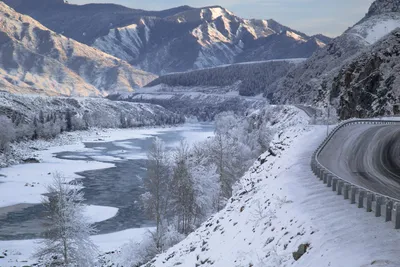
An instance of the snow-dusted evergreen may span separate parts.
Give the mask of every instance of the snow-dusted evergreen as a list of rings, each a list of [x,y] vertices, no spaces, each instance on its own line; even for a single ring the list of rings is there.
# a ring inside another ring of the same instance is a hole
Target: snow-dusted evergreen
[[[60,174],[54,174],[53,183],[48,186],[48,196],[44,198],[43,203],[47,210],[47,216],[45,224],[46,228],[45,238],[41,243],[40,249],[36,252],[36,256],[42,260],[44,266],[63,266],[67,267],[71,266],[94,266],[96,260],[97,248],[91,239],[91,235],[95,234],[96,231],[88,221],[83,212],[84,208],[83,204],[84,196],[80,190],[81,185],[77,183],[71,184],[67,184],[67,179]]]
[[[5,153],[6,153],[9,148],[10,143],[14,140],[15,140],[15,131],[14,126],[11,120],[7,117],[3,115],[1,116],[0,117],[0,152]]]

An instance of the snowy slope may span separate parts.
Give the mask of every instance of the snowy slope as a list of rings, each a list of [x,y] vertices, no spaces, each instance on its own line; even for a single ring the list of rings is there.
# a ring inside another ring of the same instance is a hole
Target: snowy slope
[[[136,69],[126,62],[95,49],[54,33],[30,17],[19,14],[2,2],[0,2],[0,83],[6,91],[21,93],[39,93],[51,95],[72,95],[77,96],[104,95],[116,91],[130,91],[151,81],[156,76]]]
[[[362,21],[346,32],[349,34],[352,34],[360,36],[366,40],[369,44],[373,44],[392,31],[400,26],[400,13],[385,13],[370,17],[367,19]]]
[[[363,210],[350,205],[317,180],[310,170],[310,159],[313,152],[322,140],[326,131],[326,127],[308,126],[304,113],[289,109],[288,114],[279,122],[291,127],[278,132],[269,151],[260,157],[258,161],[242,179],[238,190],[225,209],[212,217],[184,241],[160,255],[144,266],[148,267],[183,266],[242,266],[265,267],[290,266],[307,267],[338,267],[399,266],[398,249],[400,242],[400,233],[394,230],[391,224],[383,225],[380,219],[367,214]],[[309,249],[297,262],[292,255],[303,244],[309,244]]]

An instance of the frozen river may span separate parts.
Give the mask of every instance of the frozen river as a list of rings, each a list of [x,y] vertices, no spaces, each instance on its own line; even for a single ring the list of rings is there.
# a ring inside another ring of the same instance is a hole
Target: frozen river
[[[140,196],[144,191],[142,178],[146,176],[146,154],[154,137],[159,136],[171,150],[183,140],[190,144],[204,140],[213,135],[213,124],[200,123],[171,128],[139,129],[123,130],[121,137],[116,136],[102,139],[98,138],[94,141],[83,142],[78,146],[59,147],[47,152],[49,158],[42,163],[36,164],[26,164],[0,170],[0,174],[4,175],[0,179],[0,201],[0,240],[32,239],[40,237],[43,230],[42,226],[44,214],[44,208],[38,203],[45,186],[51,179],[51,174],[57,171],[67,175],[72,172],[83,184],[86,201],[89,206],[87,215],[95,222],[100,235],[129,229],[152,226],[153,222],[146,219],[140,207]],[[128,137],[131,130],[132,138]],[[8,190],[14,190],[13,195]],[[32,181],[33,186],[27,181]]]

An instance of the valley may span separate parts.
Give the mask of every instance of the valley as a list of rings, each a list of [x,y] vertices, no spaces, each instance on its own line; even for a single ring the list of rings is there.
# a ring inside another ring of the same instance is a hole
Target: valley
[[[0,4],[0,267],[43,267],[52,266],[75,267],[192,267],[399,267],[400,215],[398,152],[400,102],[399,79],[400,31],[400,0],[380,0],[331,4],[314,1],[231,3],[220,1],[171,1],[167,3],[113,0],[92,3],[88,0],[2,0]],[[346,22],[338,20],[347,15]],[[253,18],[245,14],[259,14]]]

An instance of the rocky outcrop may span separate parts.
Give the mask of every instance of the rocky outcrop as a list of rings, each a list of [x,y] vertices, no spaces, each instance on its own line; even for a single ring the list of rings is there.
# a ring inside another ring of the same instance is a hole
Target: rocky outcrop
[[[346,119],[354,117],[362,118],[388,115],[399,114],[400,89],[400,29],[397,29],[384,39],[373,46],[371,50],[363,53],[358,56],[350,63],[343,67],[335,78],[332,85],[331,100],[337,101],[339,114],[341,119]]]
[[[334,40],[324,48],[316,52],[306,61],[291,69],[287,75],[270,86],[271,93],[267,97],[274,103],[302,103],[313,104],[324,101],[328,89],[327,87],[332,81],[335,74],[345,62],[349,61],[359,52],[366,48],[366,42],[360,37],[356,35],[344,34]]]
[[[377,1],[373,2],[367,14],[367,18],[368,17],[385,13],[394,12],[400,12],[400,0],[375,0]]]

